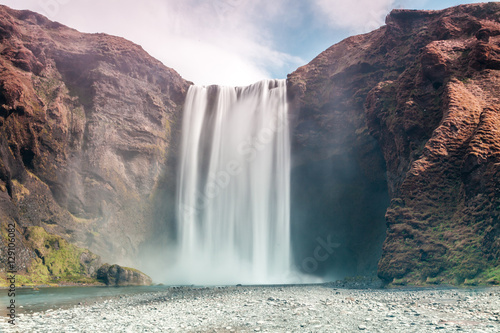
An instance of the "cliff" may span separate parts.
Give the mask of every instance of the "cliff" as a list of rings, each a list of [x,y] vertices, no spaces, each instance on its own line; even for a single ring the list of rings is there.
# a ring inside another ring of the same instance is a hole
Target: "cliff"
[[[500,3],[464,5],[440,11],[394,10],[387,18],[387,25],[367,34],[351,37],[333,46],[288,76],[292,134],[292,233],[296,266],[311,274],[335,277],[377,274],[388,283],[500,283],[500,131]],[[16,222],[17,263],[22,273],[54,277],[97,274],[99,260],[88,249],[110,262],[136,266],[139,257],[167,241],[174,218],[175,170],[181,109],[189,83],[149,55],[140,47],[121,38],[100,34],[83,34],[28,11],[16,11],[0,5],[0,216],[2,227],[0,268],[5,268],[9,223]],[[150,281],[132,270],[105,265],[99,275],[110,284],[121,284],[123,279]],[[74,270],[65,272],[55,260],[61,255]],[[314,262],[318,248],[328,253]]]
[[[349,38],[331,47],[308,64],[289,75],[289,87],[294,117],[294,159],[299,168],[308,168],[324,161],[337,161],[351,155],[351,162],[340,171],[350,168],[366,181],[360,185],[357,197],[350,198],[351,205],[363,210],[366,194],[383,195],[379,181],[386,182],[386,194],[391,200],[385,213],[386,237],[378,238],[377,242],[383,243],[381,258],[378,264],[378,275],[387,282],[420,284],[445,282],[462,283],[499,282],[500,228],[499,218],[500,210],[500,99],[500,3],[485,3],[460,6],[440,11],[394,10],[386,19],[386,26],[370,33]],[[349,228],[348,239],[357,239],[351,247],[354,261],[375,246],[367,246],[370,234],[379,237],[381,216],[375,211],[366,215],[355,225],[338,222],[339,215],[330,217],[331,224]],[[335,202],[322,198],[322,205],[335,212]],[[314,183],[319,192],[328,192],[321,180]],[[337,177],[345,177],[338,169],[332,169]],[[366,269],[358,265],[354,272]],[[296,194],[297,201],[304,198]]]
[[[156,221],[154,207],[155,193],[175,191],[170,183],[159,186],[159,182],[173,172],[171,168],[176,118],[181,108],[188,85],[176,72],[149,56],[141,47],[121,38],[100,34],[84,34],[29,11],[16,11],[0,5],[0,216],[2,223],[2,250],[6,251],[6,224],[16,221],[18,244],[17,261],[21,271],[30,270],[32,259],[40,257],[26,239],[27,228],[38,226],[75,244],[99,254],[108,262],[135,263],[142,247],[153,240],[162,230],[159,225],[166,221]]]

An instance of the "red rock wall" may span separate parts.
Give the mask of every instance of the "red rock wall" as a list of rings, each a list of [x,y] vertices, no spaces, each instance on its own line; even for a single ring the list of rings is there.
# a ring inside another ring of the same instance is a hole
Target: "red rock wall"
[[[289,82],[293,106],[297,119],[295,125],[295,159],[300,164],[361,150],[360,142],[375,138],[385,161],[385,170],[378,168],[361,154],[355,164],[363,172],[375,176],[387,171],[387,189],[392,201],[386,213],[387,234],[378,268],[379,276],[388,281],[419,283],[434,281],[459,282],[475,278],[487,279],[486,273],[499,265],[500,226],[499,221],[500,205],[498,131],[500,85],[498,64],[500,60],[500,5],[495,3],[460,6],[441,11],[421,11],[395,10],[387,18],[387,25],[371,33],[349,38],[325,51],[310,63],[290,75]]]
[[[176,72],[149,56],[141,47],[121,38],[100,34],[83,34],[28,11],[18,11],[0,6],[0,205],[4,219],[17,219],[20,236],[26,226],[36,225],[102,255],[105,260],[127,264],[133,263],[142,245],[151,241],[157,226],[168,222],[155,220],[152,205],[159,181],[169,170],[168,157],[175,145],[172,138],[188,85]]]

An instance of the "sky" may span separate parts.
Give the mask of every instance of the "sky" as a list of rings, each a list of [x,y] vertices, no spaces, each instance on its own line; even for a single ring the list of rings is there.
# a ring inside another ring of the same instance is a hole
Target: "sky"
[[[263,79],[274,78],[280,79],[311,60],[330,46],[351,35],[372,31],[383,25],[386,16],[393,8],[422,9],[441,9],[460,4],[485,1],[434,0],[219,0],[10,0],[0,0],[1,4],[17,9],[28,9],[42,14],[54,20],[83,32],[93,33],[100,32],[123,37],[140,45],[150,54],[178,72],[183,78],[199,85],[216,84],[234,86],[248,85]]]

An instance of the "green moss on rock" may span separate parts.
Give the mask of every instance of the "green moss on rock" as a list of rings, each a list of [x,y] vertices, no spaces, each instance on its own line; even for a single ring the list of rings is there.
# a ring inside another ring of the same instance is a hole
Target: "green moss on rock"
[[[97,283],[95,277],[96,265],[99,265],[98,257],[87,250],[74,246],[61,237],[47,233],[43,228],[34,226],[35,227],[28,227],[25,235],[26,241],[28,246],[33,249],[37,256],[32,259],[31,266],[27,268],[27,275],[19,277],[20,283],[28,285],[37,284],[64,283]]]

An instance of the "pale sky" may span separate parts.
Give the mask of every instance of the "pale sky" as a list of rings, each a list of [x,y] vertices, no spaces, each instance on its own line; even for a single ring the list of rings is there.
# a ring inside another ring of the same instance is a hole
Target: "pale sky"
[[[393,8],[426,9],[440,9],[460,4],[485,1],[433,0],[216,0],[209,1],[193,0],[0,0],[0,3],[16,9],[28,9],[83,32],[102,32],[126,38],[140,45],[153,56],[178,72],[185,79],[201,85],[215,84],[226,85],[247,85],[266,78],[284,78],[298,67],[307,63],[328,47],[351,35],[371,31],[383,25],[385,17]]]

